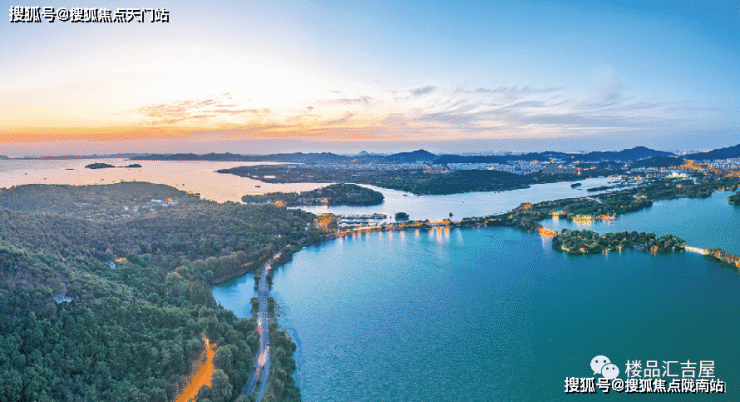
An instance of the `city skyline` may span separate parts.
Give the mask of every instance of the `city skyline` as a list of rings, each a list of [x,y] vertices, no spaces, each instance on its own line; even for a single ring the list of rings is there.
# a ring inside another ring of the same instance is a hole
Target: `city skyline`
[[[236,153],[307,152],[392,152],[424,148],[433,152],[566,151],[621,149],[641,145],[661,150],[708,149],[737,145],[740,132],[739,4],[719,1],[635,4],[620,2],[559,3],[555,2],[495,3],[404,2],[360,4],[321,2],[233,2],[149,4],[169,10],[170,22],[90,23],[11,23],[7,18],[1,26],[3,57],[0,61],[0,153],[12,156],[131,152],[232,152]],[[78,1],[67,7],[143,7],[139,4]]]

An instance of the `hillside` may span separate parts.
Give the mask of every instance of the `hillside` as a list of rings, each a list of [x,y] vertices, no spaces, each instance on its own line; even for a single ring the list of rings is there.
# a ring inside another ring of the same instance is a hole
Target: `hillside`
[[[307,244],[318,240],[317,233],[305,229],[314,216],[305,212],[270,206],[221,204],[200,200],[170,187],[145,183],[127,183],[104,186],[23,186],[0,193],[0,298],[5,302],[0,305],[0,401],[51,401],[55,400],[106,401],[168,401],[173,398],[204,346],[201,334],[219,346],[214,363],[227,377],[209,392],[236,395],[245,385],[257,345],[256,322],[252,319],[239,319],[215,303],[209,285],[247,272],[288,244]],[[165,196],[182,201],[135,216],[121,217],[119,207],[123,204],[131,206]],[[92,218],[66,214],[78,208],[79,201],[93,204],[96,212]]]
[[[270,203],[288,206],[313,205],[328,205],[335,206],[339,205],[362,206],[378,205],[382,203],[384,198],[383,194],[374,190],[353,184],[334,184],[319,189],[298,193],[294,192],[290,193],[284,193],[280,192],[261,195],[246,195],[242,197],[242,201],[246,203]]]
[[[689,154],[684,156],[685,159],[700,160],[722,159],[735,158],[740,158],[740,144],[728,147],[714,150],[707,152]]]
[[[633,168],[656,168],[673,167],[677,167],[685,163],[685,159],[679,157],[671,156],[656,156],[641,160],[630,165]]]

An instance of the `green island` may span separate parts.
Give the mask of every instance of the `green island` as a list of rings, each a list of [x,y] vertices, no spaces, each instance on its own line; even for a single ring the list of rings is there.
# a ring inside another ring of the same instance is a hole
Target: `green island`
[[[630,248],[642,251],[651,251],[660,253],[679,252],[685,251],[685,240],[670,234],[658,237],[654,233],[636,232],[624,232],[600,234],[589,230],[570,230],[564,229],[552,239],[552,247],[556,250],[571,255],[598,254],[611,251],[619,251]]]
[[[707,198],[715,191],[736,190],[740,182],[740,177],[702,177],[695,182],[689,179],[658,179],[651,183],[641,187],[601,194],[597,196],[546,201],[535,204],[523,204],[516,208],[512,212],[480,218],[466,218],[461,222],[469,224],[479,224],[511,226],[530,231],[539,231],[542,227],[539,221],[553,217],[585,222],[596,220],[614,219],[618,215],[643,209],[652,206],[653,201],[683,198]]]
[[[740,205],[740,193],[737,193],[733,195],[729,197],[728,198],[728,202],[733,205]]]
[[[110,164],[97,162],[99,163],[97,163],[89,164],[85,166],[85,168],[90,169],[99,169],[110,168],[114,168],[115,166]]]
[[[539,222],[545,219],[557,218],[584,222],[615,219],[619,215],[640,210],[652,206],[654,201],[684,198],[708,198],[715,191],[734,191],[740,184],[740,177],[718,177],[706,176],[694,181],[690,179],[660,178],[639,187],[584,197],[553,200],[541,202],[536,204],[524,203],[509,212],[481,217],[466,217],[456,221],[445,219],[439,222],[419,221],[407,221],[401,214],[402,222],[388,223],[372,228],[360,228],[359,231],[386,230],[401,230],[409,228],[428,228],[438,226],[457,227],[504,226],[513,227],[527,231],[546,231]],[[335,236],[353,232],[351,230],[341,231],[338,226],[336,216],[329,213],[319,215],[320,226],[331,235]]]
[[[353,184],[339,184],[334,184],[314,190],[297,193],[295,192],[288,193],[280,192],[269,193],[262,195],[246,195],[241,198],[244,203],[259,204],[271,203],[278,205],[290,206],[313,205],[325,205],[336,206],[340,205],[359,206],[370,206],[382,204],[384,198],[383,194],[374,190]]]
[[[85,166],[85,168],[94,170],[97,169],[116,168],[116,166],[110,164],[97,162],[99,163],[97,163],[89,164]],[[124,166],[120,166],[117,168],[141,168],[142,166],[137,163],[133,163],[135,164],[131,164]]]
[[[707,198],[715,191],[735,191],[740,183],[740,178],[736,177],[705,176],[694,180],[689,179],[661,178],[640,187],[601,194],[597,197],[586,197],[546,201],[535,204],[525,203],[507,213],[482,217],[466,218],[456,221],[445,219],[439,222],[419,221],[399,221],[374,228],[361,228],[354,231],[387,230],[401,230],[442,226],[454,227],[507,226],[527,231],[534,231],[554,236],[552,247],[557,250],[572,255],[596,254],[629,248],[649,252],[660,253],[681,252],[686,250],[685,240],[671,234],[658,237],[653,233],[635,232],[607,233],[602,235],[588,230],[578,231],[564,230],[560,233],[550,231],[542,226],[539,222],[545,219],[555,218],[586,222],[596,220],[614,219],[618,215],[636,211],[653,205],[653,201],[683,198]],[[720,250],[709,249],[705,255],[740,268],[740,258]],[[328,214],[323,214],[319,217],[325,222],[324,227],[332,232],[338,231],[340,236],[353,232],[353,230],[342,231],[337,227],[335,218]]]
[[[218,170],[217,173],[228,173],[243,177],[247,177],[269,183],[354,183],[374,185],[380,187],[409,192],[420,195],[425,194],[441,195],[479,191],[500,191],[525,188],[532,184],[576,180],[613,174],[617,172],[613,166],[605,163],[591,166],[577,174],[547,174],[539,173],[523,175],[493,170],[480,170],[444,171],[412,169],[408,170],[386,170],[368,169],[326,168],[295,165],[267,165],[247,166]]]
[[[205,338],[218,346],[213,360],[215,367],[212,386],[199,389],[200,401],[249,401],[254,396],[239,396],[251,371],[258,340],[255,318],[241,319],[215,303],[209,286],[252,272],[288,244],[287,254],[321,241],[322,235],[312,228],[313,214],[269,205],[220,204],[198,198],[167,186],[144,183],[124,183],[101,186],[28,185],[0,191],[0,299],[0,401],[104,400],[109,401],[172,401],[186,384],[189,374],[205,346]],[[292,380],[294,342],[272,322],[273,365],[265,400],[290,401],[299,400],[301,395]]]

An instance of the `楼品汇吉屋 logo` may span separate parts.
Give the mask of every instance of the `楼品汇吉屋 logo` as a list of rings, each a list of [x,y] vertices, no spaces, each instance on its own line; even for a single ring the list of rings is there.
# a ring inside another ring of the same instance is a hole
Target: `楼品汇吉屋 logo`
[[[661,365],[659,360],[647,360],[643,366],[643,360],[627,360],[624,372],[626,379],[618,378],[621,372],[620,368],[604,355],[598,355],[590,360],[590,367],[594,377],[565,377],[565,393],[594,394],[599,388],[605,395],[614,390],[617,393],[665,393],[708,394],[713,393],[722,394],[726,393],[726,383],[715,376],[715,364],[713,360],[686,361],[670,360],[663,360]]]
[[[604,365],[611,363],[611,362],[607,357],[602,355],[598,355],[591,360],[591,364],[590,365],[594,375],[601,374],[601,371]]]
[[[610,360],[606,356],[602,355],[598,355],[591,360],[590,366],[593,371],[594,375],[601,374],[604,378],[611,379],[615,379],[619,374],[620,370],[616,365],[612,364]]]

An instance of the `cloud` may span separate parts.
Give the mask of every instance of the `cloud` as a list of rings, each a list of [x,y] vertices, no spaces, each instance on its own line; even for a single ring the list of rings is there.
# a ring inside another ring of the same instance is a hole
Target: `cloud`
[[[345,105],[362,104],[366,105],[373,101],[373,98],[368,96],[361,96],[357,98],[348,98],[326,99],[316,101],[317,104],[326,105]]]
[[[175,100],[141,107],[130,112],[143,115],[149,118],[152,125],[159,125],[176,124],[182,122],[193,120],[204,121],[219,116],[230,116],[248,113],[249,114],[262,114],[269,113],[270,109],[238,109],[235,103],[225,101],[233,98],[232,94],[226,93],[218,97],[199,99],[187,99]]]
[[[408,126],[408,119],[404,113],[389,113],[385,118],[380,121],[383,125],[392,127],[396,126]]]
[[[424,87],[417,88],[409,91],[413,96],[420,96],[434,92],[437,88],[438,87],[432,86],[426,86]]]
[[[562,86],[558,87],[538,88],[534,88],[528,85],[523,87],[515,86],[499,86],[495,88],[490,88],[480,87],[474,90],[470,91],[459,89],[455,92],[486,94],[484,93],[494,94],[517,95],[517,96],[526,95],[560,92],[566,89]]]
[[[682,125],[706,110],[695,106],[692,102],[659,100],[654,98],[642,99],[627,96],[627,88],[615,74],[608,73],[600,76],[592,96],[582,99],[564,98],[565,87],[559,86],[536,88],[529,86],[501,86],[493,88],[478,88],[474,90],[456,89],[447,100],[441,99],[434,104],[417,109],[418,113],[413,117],[413,121],[431,127],[443,127],[454,130],[471,131],[495,131],[505,127],[522,133],[543,130],[549,133],[592,132],[596,130],[628,131],[638,129],[649,130],[653,128]],[[480,94],[499,95],[492,100],[486,97],[480,98]]]
[[[327,121],[323,124],[330,125],[335,125],[347,122],[352,118],[356,116],[358,114],[349,112],[345,112],[340,118],[332,120]]]
[[[507,102],[515,101],[519,99],[524,99],[533,96],[541,95],[558,96],[567,89],[564,86],[537,88],[527,85],[523,86],[500,86],[493,88],[479,87],[473,90],[468,90],[463,88],[459,88],[454,91],[454,94],[473,95],[477,96],[482,95],[491,95],[495,99],[499,101]]]
[[[647,131],[660,128],[684,126],[693,121],[697,123],[703,114],[712,111],[685,100],[663,100],[656,97],[634,98],[616,74],[608,72],[597,77],[590,95],[577,97],[563,86],[536,87],[531,85],[480,87],[471,90],[459,88],[450,92],[431,86],[407,90],[387,90],[374,95],[340,96],[333,98],[304,100],[297,104],[264,108],[246,108],[229,99],[240,97],[230,93],[198,99],[177,100],[142,107],[135,111],[151,120],[150,125],[156,127],[185,129],[191,121],[193,129],[213,129],[230,137],[288,137],[325,138],[329,135],[354,136],[361,135],[380,138],[411,138],[449,134],[453,136],[475,135],[480,137],[502,135],[542,135],[554,137],[576,133]]]

